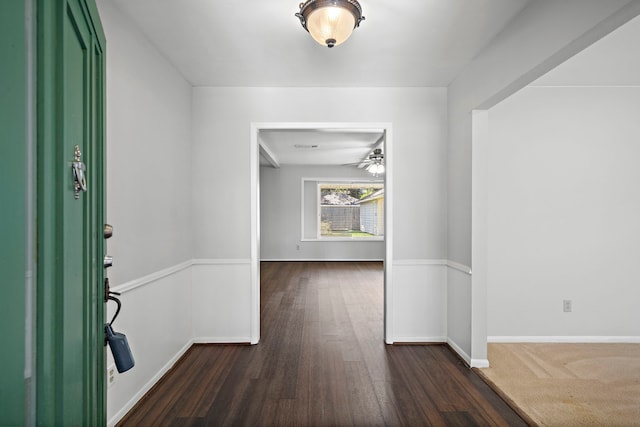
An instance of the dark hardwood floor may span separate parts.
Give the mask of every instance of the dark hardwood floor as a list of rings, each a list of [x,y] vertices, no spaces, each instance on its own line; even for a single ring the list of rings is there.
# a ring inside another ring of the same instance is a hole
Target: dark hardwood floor
[[[381,263],[355,262],[332,263],[324,262],[263,262],[261,268],[261,343],[255,346],[221,345],[194,345],[164,378],[121,421],[120,426],[206,426],[223,425],[272,426],[419,426],[423,425],[452,426],[488,425],[495,426],[527,425],[474,372],[467,367],[444,345],[387,346],[383,341],[383,279]]]

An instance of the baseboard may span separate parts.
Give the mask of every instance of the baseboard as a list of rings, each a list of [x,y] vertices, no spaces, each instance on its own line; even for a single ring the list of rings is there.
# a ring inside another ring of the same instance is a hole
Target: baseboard
[[[384,262],[384,259],[343,259],[345,258],[337,259],[281,259],[261,258],[260,261],[263,262]]]
[[[487,336],[487,343],[640,343],[640,336]]]
[[[408,344],[441,344],[447,342],[447,338],[442,336],[437,336],[433,337],[394,337],[393,344],[399,344],[397,345]]]
[[[489,367],[489,363],[488,359],[475,359],[470,357],[459,345],[449,338],[448,338],[446,342],[453,351],[471,368],[485,368]]]
[[[468,275],[472,274],[471,268],[462,264],[452,261],[444,259],[398,259],[393,261],[393,265],[404,266],[445,266],[459,271]],[[270,262],[384,262],[384,259],[315,259],[310,259],[306,258],[302,259],[293,259],[289,258],[283,259],[263,258],[259,261]]]
[[[456,342],[449,338],[447,338],[445,342],[458,354],[467,365],[471,366],[471,358]]]
[[[486,368],[490,367],[488,359],[471,359],[470,363],[470,367],[473,368]]]
[[[193,344],[194,340],[190,340],[153,376],[122,408],[107,422],[107,427],[112,427],[116,425],[138,402],[173,366],[186,352]]]
[[[191,341],[195,344],[251,344],[251,337],[196,337]]]
[[[195,266],[202,265],[246,265],[251,264],[251,259],[193,259],[191,263]]]
[[[473,274],[472,273],[471,268],[465,265],[446,259],[398,259],[393,262],[394,265],[403,266],[422,266],[426,265],[431,266],[445,266],[469,275]]]

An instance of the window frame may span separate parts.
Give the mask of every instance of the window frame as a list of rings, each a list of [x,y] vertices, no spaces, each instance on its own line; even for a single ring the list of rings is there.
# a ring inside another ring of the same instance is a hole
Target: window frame
[[[357,237],[348,237],[342,236],[338,237],[324,236],[321,235],[321,186],[336,184],[343,184],[347,185],[360,184],[364,186],[371,184],[381,185],[385,188],[385,180],[380,178],[370,178],[372,179],[358,177],[346,178],[319,178],[303,177],[301,180],[301,212],[300,217],[301,227],[300,242],[379,242],[385,240],[385,236]],[[305,183],[314,182],[315,193],[314,202],[315,212],[309,213],[305,212],[306,197],[305,192]],[[315,231],[315,236],[311,237],[305,229],[305,217],[310,218],[314,218],[316,224]]]

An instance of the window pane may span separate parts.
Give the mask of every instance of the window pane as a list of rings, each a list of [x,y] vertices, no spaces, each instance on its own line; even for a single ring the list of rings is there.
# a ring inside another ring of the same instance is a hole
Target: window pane
[[[320,212],[320,238],[379,238],[384,236],[384,183],[337,183],[320,184],[319,198]]]

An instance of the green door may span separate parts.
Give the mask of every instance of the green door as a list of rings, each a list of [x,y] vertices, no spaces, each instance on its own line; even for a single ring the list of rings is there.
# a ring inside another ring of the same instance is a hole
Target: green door
[[[41,0],[37,2],[38,64],[38,150],[37,157],[38,189],[37,232],[38,236],[37,343],[36,361],[37,365],[36,421],[39,425],[84,426],[105,424],[103,267],[104,243],[102,235],[104,206],[104,56],[105,42],[96,7],[92,0]],[[86,176],[86,192],[81,184]]]
[[[0,262],[0,336],[2,340],[0,347],[0,364],[3,368],[3,374],[0,378],[0,426],[21,426],[25,424],[25,408],[26,382],[32,373],[27,369],[25,336],[26,322],[26,258],[27,208],[27,152],[26,148],[27,112],[26,94],[27,80],[26,59],[25,6],[22,0],[0,0],[0,125],[2,132],[0,139],[0,190]]]

